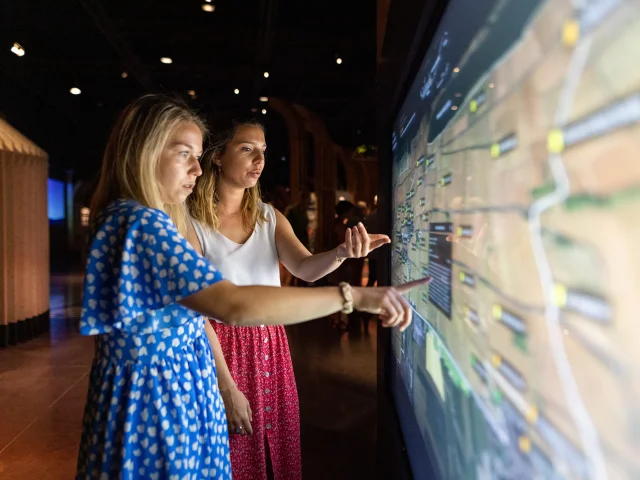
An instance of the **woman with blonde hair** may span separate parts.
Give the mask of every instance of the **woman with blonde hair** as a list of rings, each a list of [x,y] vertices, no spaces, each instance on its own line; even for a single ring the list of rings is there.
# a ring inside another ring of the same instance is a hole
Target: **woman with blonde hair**
[[[289,222],[282,213],[261,201],[258,181],[264,167],[266,144],[264,126],[255,120],[233,121],[231,126],[218,133],[202,166],[204,171],[187,203],[194,222],[197,238],[194,243],[225,277],[239,285],[254,284],[280,286],[280,262],[295,276],[307,282],[313,282],[338,268],[344,259],[363,257],[373,250],[390,241],[386,235],[369,235],[362,224],[346,231],[343,242],[331,251],[312,255],[296,236]],[[213,325],[220,343],[214,346],[214,357],[231,430],[230,442],[232,466],[235,480],[263,480],[272,472],[276,480],[296,480],[301,477],[300,428],[298,397],[286,333],[282,326],[241,327],[228,325],[214,316]]]
[[[91,370],[76,477],[85,479],[112,478],[231,478],[226,416],[211,355],[209,325],[200,314],[214,317],[232,325],[289,324],[317,318],[341,309],[355,308],[384,313],[384,325],[405,327],[411,322],[411,310],[399,292],[412,288],[416,283],[397,289],[328,288],[322,289],[286,289],[263,287],[237,286],[224,279],[217,269],[193,249],[180,232],[188,229],[183,204],[202,172],[200,163],[205,125],[182,101],[160,95],[146,95],[131,103],[121,114],[108,140],[98,185],[92,204],[93,221],[85,279],[80,333],[96,337],[96,348]],[[177,226],[167,213],[172,212],[178,221]]]

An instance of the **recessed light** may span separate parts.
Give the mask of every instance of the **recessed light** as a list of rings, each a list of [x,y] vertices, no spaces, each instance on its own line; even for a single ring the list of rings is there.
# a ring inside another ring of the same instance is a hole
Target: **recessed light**
[[[25,51],[24,49],[19,43],[15,42],[12,47],[11,50],[11,52],[20,57],[24,56],[25,55]]]
[[[262,114],[266,114],[267,112],[267,110],[266,109],[262,109]]]
[[[458,73],[460,70],[460,68],[459,67],[455,67],[453,70],[454,73]]]
[[[241,91],[237,88],[234,89],[234,94],[238,95],[240,92]]]
[[[125,71],[121,73],[121,77],[122,79],[126,79],[128,77],[128,73]]]
[[[262,97],[259,97],[259,100],[262,102],[268,102],[268,97],[264,96],[260,96]]]
[[[161,57],[160,61],[164,64],[172,64],[173,60],[169,57]]]
[[[196,96],[196,92],[193,90],[188,90],[188,92],[187,92],[190,97],[195,98]]]
[[[268,78],[269,76],[269,72],[267,71],[266,70],[263,74],[265,78]]]
[[[336,62],[338,65],[342,64],[342,58],[338,57],[336,58]]]
[[[73,95],[79,95],[81,94],[81,90],[79,88],[75,87],[74,87],[70,89],[70,93]]]
[[[206,4],[202,4],[202,10],[206,12],[214,12],[215,8],[215,6],[208,3],[204,3]]]

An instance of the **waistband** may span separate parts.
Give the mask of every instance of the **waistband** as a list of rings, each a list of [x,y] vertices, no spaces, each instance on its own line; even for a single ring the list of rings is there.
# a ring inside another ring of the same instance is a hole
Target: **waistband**
[[[200,318],[178,327],[168,328],[145,334],[134,334],[116,329],[111,332],[96,336],[96,353],[107,358],[113,358],[120,362],[156,362],[163,358],[174,358],[194,350],[196,343],[201,341],[204,334],[205,338],[204,325]]]

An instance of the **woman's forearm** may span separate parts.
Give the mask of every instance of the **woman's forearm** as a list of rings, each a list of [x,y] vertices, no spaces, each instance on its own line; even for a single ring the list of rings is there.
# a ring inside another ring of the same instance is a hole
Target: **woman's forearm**
[[[323,277],[336,270],[342,263],[343,259],[339,260],[337,257],[337,249],[332,249],[332,250],[325,252],[312,255],[301,260],[298,266],[297,272],[292,272],[299,278],[308,282],[313,282]]]
[[[208,319],[204,319],[205,325],[205,331],[212,350],[216,369],[219,387],[222,391],[227,390],[235,386],[235,382],[229,370],[225,360],[219,340],[216,333]]]
[[[208,316],[232,325],[289,325],[327,316],[341,310],[344,305],[344,298],[339,287],[305,288],[272,287],[264,286],[237,286],[227,281],[221,281],[180,301],[184,306]]]

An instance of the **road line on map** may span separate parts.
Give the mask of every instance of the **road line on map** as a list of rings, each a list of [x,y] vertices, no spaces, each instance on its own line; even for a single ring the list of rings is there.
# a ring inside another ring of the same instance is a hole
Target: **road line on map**
[[[538,271],[545,301],[545,320],[552,354],[565,396],[568,403],[569,413],[578,432],[585,456],[592,464],[591,478],[602,480],[607,478],[606,465],[600,445],[598,435],[591,418],[582,398],[564,347],[563,333],[560,325],[559,308],[553,300],[554,281],[551,267],[544,248],[541,230],[541,216],[543,212],[564,202],[570,193],[569,179],[560,154],[550,154],[548,158],[549,165],[555,181],[556,190],[534,202],[529,211],[529,225],[532,248]],[[576,92],[580,82],[590,52],[591,40],[587,38],[580,41],[574,49],[554,121],[560,128],[567,123]]]

